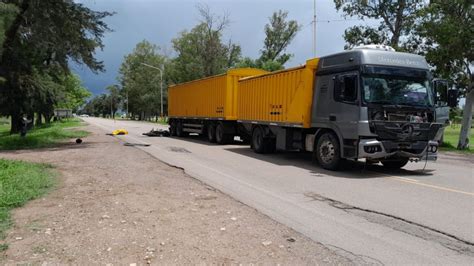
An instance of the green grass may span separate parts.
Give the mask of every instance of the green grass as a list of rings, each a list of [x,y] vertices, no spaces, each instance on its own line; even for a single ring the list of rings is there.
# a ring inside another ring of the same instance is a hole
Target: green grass
[[[44,164],[31,163],[19,161],[0,159],[0,239],[4,239],[6,230],[10,227],[12,223],[10,215],[10,210],[17,207],[20,207],[28,201],[39,197],[48,191],[52,187],[54,186],[56,179],[51,166]],[[8,248],[6,244],[1,244],[0,250]]]
[[[67,119],[39,127],[27,132],[26,137],[22,138],[19,134],[9,135],[10,124],[0,123],[0,150],[7,150],[30,149],[49,147],[56,145],[61,141],[67,139],[84,137],[88,135],[88,132],[80,130],[73,130],[68,128],[81,126],[81,120],[77,119]]]
[[[453,151],[465,153],[469,153],[474,154],[474,129],[471,129],[469,138],[470,142],[470,146],[469,150],[457,150],[456,148],[458,143],[461,126],[459,125],[454,126],[456,127],[448,126],[446,127],[444,133],[444,141],[442,145],[441,146],[441,150],[444,151]]]

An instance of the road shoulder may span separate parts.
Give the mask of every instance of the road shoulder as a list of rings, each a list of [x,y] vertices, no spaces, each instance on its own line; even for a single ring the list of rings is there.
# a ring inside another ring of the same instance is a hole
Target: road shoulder
[[[15,226],[8,234],[7,241],[11,244],[4,257],[4,263],[71,263],[75,264],[142,263],[184,264],[200,263],[329,264],[346,264],[351,262],[334,252],[245,205],[183,173],[181,169],[170,167],[137,148],[123,146],[118,139],[106,135],[95,127],[87,126],[92,133],[80,146],[74,144],[34,151],[0,152],[0,158],[20,159],[34,162],[49,163],[55,166],[61,175],[61,184],[58,189],[43,198],[31,202],[24,207],[13,211]]]

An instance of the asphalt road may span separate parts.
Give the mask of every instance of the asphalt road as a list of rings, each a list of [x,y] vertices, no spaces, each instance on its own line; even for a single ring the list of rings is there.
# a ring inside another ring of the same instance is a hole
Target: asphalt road
[[[321,243],[358,263],[403,264],[474,264],[474,157],[442,154],[436,163],[428,162],[424,170],[425,163],[411,163],[402,170],[390,171],[380,166],[367,166],[362,163],[348,164],[342,171],[336,172],[327,171],[313,164],[309,154],[288,152],[268,155],[255,154],[248,146],[237,143],[223,146],[211,144],[196,136],[181,139],[165,137],[148,137],[141,134],[159,126],[145,122],[117,121],[95,118],[83,118],[86,122],[104,129],[104,133],[123,127],[129,131],[129,135],[119,136],[124,142],[152,144],[147,147],[138,147],[168,164],[182,168],[190,175],[226,193],[257,210]]]

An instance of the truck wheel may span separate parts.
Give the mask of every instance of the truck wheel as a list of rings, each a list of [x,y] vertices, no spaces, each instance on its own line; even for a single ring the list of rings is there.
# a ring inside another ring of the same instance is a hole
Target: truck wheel
[[[402,159],[388,160],[383,160],[381,161],[384,167],[391,169],[398,169],[404,167],[408,162],[408,158],[400,158]]]
[[[187,132],[184,132],[183,129],[183,124],[180,120],[178,123],[177,121],[176,130],[176,135],[179,137],[183,137],[187,136]]]
[[[226,134],[225,133],[224,125],[221,123],[219,123],[216,128],[215,133],[216,142],[221,145],[229,143],[232,140],[233,136]]]
[[[207,129],[207,133],[208,141],[212,143],[215,143],[216,141],[216,126],[213,124],[209,124],[208,128]]]
[[[340,153],[340,147],[339,142],[337,138],[333,133],[328,132],[322,134],[319,138],[317,142],[317,146],[314,152],[316,152],[315,156],[317,160],[321,167],[325,169],[332,170],[336,170],[340,165],[341,160]]]
[[[169,127],[170,135],[171,136],[176,136],[176,122],[172,121],[174,122],[171,122]]]
[[[252,135],[252,148],[255,152],[260,154],[265,153],[265,141],[263,132],[261,128],[259,127],[258,127],[254,129]]]

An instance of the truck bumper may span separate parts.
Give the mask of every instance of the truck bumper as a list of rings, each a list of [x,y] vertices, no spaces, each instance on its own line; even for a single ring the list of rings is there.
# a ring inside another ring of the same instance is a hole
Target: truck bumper
[[[438,142],[436,141],[419,141],[411,143],[401,143],[393,141],[381,141],[374,139],[360,139],[358,147],[358,159],[364,159],[362,158],[377,160],[391,157],[408,158],[412,161],[429,160],[433,161],[437,160]]]

